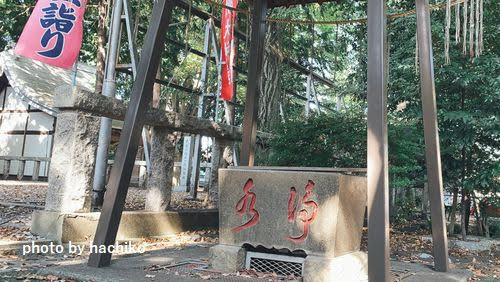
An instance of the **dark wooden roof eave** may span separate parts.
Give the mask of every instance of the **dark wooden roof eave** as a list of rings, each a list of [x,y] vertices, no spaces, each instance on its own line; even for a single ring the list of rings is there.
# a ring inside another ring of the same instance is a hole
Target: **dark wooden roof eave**
[[[313,3],[317,3],[321,4],[327,2],[337,2],[340,0],[269,0],[268,5],[269,8],[282,7],[287,7],[297,5],[308,4]]]

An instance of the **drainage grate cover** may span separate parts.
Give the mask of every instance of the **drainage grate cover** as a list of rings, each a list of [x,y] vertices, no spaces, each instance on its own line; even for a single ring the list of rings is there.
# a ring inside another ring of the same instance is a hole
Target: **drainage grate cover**
[[[277,275],[286,276],[294,275],[295,276],[302,276],[304,262],[305,258],[291,256],[271,254],[266,253],[252,252],[248,251],[246,257],[246,269],[252,269],[258,272],[269,273],[276,273]]]

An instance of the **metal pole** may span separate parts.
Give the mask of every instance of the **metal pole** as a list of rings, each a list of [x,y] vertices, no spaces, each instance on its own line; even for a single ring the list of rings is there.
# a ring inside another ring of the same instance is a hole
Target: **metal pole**
[[[368,275],[369,281],[391,281],[389,257],[390,253],[389,242],[389,207],[388,162],[387,115],[387,40],[386,17],[386,0],[369,0],[368,5],[368,93],[367,97],[368,103],[368,143],[367,165],[368,197]]]
[[[222,71],[221,52],[223,51],[218,49],[217,38],[215,28],[212,20],[210,21],[211,35],[211,40],[216,64],[217,74],[217,88],[216,92],[214,96],[215,100],[215,114],[214,121],[218,123],[219,116],[219,112],[220,100],[219,96],[221,92],[221,85],[222,77],[221,79]]]
[[[266,29],[267,0],[254,0],[254,9],[252,17],[252,29],[248,64],[247,89],[245,104],[243,127],[243,134],[240,159],[240,166],[254,166],[254,159],[256,143],[256,137],[258,113],[258,106],[260,93],[259,84],[260,86],[264,52],[264,44]]]
[[[306,118],[309,117],[310,109],[311,91],[311,74],[309,74],[307,78],[306,91],[306,100],[307,98],[305,105],[305,116]]]
[[[427,179],[430,198],[430,205],[432,226],[433,248],[435,267],[436,270],[445,272],[449,270],[448,251],[443,196],[443,183],[441,171],[440,149],[437,119],[436,98],[434,82],[433,57],[432,46],[429,4],[428,0],[416,0],[417,29],[419,57],[422,102],[426,151]]]
[[[342,100],[343,100],[341,95],[337,95],[336,98],[336,111],[341,111],[342,109],[342,104],[343,104]]]
[[[311,83],[310,87],[312,96],[313,94],[314,99],[314,103],[315,103],[317,108],[318,116],[321,115],[321,110],[319,101],[318,96],[316,92],[314,84],[314,80],[311,74]]]
[[[200,94],[198,100],[198,105],[197,118],[203,118],[204,108],[204,100],[206,92],[206,88],[210,63],[210,59],[211,43],[210,45],[211,37],[211,19],[209,19],[206,24],[205,30],[204,41],[204,46],[203,51],[205,54],[202,65],[202,71],[200,79]],[[201,151],[201,142],[202,136],[198,134],[195,137],[193,157],[193,163],[191,177],[191,183],[190,194],[193,199],[197,199],[197,190],[199,182],[200,165]]]
[[[93,186],[92,205],[94,208],[102,206],[102,203],[105,189],[108,154],[108,150],[111,138],[112,125],[112,121],[110,118],[102,117],[101,119],[99,135]],[[116,0],[113,7],[108,44],[108,50],[105,74],[105,78],[103,84],[103,89],[102,94],[108,97],[114,97],[116,88],[115,79],[115,69],[117,60],[121,27],[121,18],[123,7],[123,0]]]
[[[141,136],[141,131],[144,124],[144,115],[147,107],[151,101],[153,85],[161,56],[164,49],[165,36],[174,5],[175,0],[157,0],[154,5],[150,24],[144,42],[136,80],[134,81],[130,103],[128,107],[114,165],[111,172],[108,188],[99,220],[93,243],[98,248],[102,246],[107,247],[114,244],[116,237],[135,160]],[[108,252],[102,253],[93,251],[90,255],[88,265],[95,267],[109,266],[112,253]]]
[[[133,79],[135,79],[137,72],[137,67],[138,61],[137,50],[135,42],[136,35],[135,37],[133,26],[134,26],[134,22],[132,18],[132,10],[130,5],[129,0],[122,0],[124,5],[123,9],[123,13],[125,20],[125,25],[127,34],[129,54],[131,59],[131,63],[132,69]],[[150,150],[149,134],[145,126],[142,131],[142,137],[144,152],[144,158],[146,162],[146,168],[148,173],[152,172],[151,171]]]

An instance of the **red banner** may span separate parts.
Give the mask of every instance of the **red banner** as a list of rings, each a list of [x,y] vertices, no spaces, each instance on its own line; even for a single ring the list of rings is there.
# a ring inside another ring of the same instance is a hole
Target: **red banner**
[[[227,101],[232,100],[234,95],[234,89],[233,72],[236,54],[234,35],[234,27],[236,20],[237,12],[223,7],[221,25],[221,43],[222,77],[221,98]],[[236,8],[238,4],[238,0],[224,0],[224,5],[229,7]]]
[[[21,56],[27,57],[52,65],[68,69],[74,64],[77,59],[82,43],[83,16],[84,16],[87,0],[38,0],[32,13],[19,39],[15,49],[15,53]]]

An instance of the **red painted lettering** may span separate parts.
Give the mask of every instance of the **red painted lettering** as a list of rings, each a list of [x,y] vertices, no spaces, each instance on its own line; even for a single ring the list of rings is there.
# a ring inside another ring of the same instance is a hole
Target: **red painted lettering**
[[[255,226],[258,222],[260,218],[259,212],[255,209],[256,199],[256,194],[250,191],[254,186],[253,179],[248,179],[243,188],[244,195],[237,203],[235,207],[235,212],[241,216],[244,215],[247,211],[252,214],[252,218],[247,222],[243,224],[232,229],[232,232],[239,232],[245,229]]]

